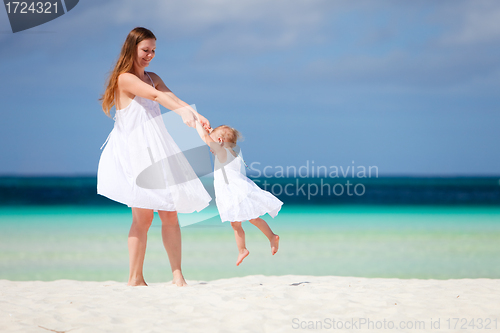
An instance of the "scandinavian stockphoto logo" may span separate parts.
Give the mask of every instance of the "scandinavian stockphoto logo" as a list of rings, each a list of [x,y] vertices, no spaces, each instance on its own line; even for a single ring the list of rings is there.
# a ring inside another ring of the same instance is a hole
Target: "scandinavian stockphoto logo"
[[[58,18],[71,10],[78,4],[79,0],[66,0],[44,1],[16,1],[4,0],[4,3],[13,33],[32,28]]]

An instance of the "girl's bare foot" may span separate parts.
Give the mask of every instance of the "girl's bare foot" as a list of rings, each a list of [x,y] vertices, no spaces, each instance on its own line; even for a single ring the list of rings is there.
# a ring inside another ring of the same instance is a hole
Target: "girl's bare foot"
[[[279,244],[279,236],[277,235],[275,235],[272,239],[270,243],[271,243],[272,255],[276,254],[278,250]]]
[[[127,286],[147,286],[147,283],[143,280],[145,279],[129,279]]]
[[[176,286],[180,287],[187,286],[187,284],[182,274],[183,273],[178,272],[174,272],[173,275],[173,277],[172,284],[178,285]]]
[[[236,262],[236,266],[239,266],[243,260],[243,259],[249,255],[249,251],[246,249],[245,249],[241,252],[240,252]]]

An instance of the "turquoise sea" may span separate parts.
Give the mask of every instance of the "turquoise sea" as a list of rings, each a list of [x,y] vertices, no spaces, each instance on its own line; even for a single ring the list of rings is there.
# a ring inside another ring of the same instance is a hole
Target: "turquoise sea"
[[[244,224],[247,235],[247,244],[250,254],[239,267],[235,267],[237,252],[232,229],[229,224],[220,223],[217,216],[200,223],[182,227],[183,255],[183,270],[187,280],[209,280],[249,275],[328,275],[369,277],[443,279],[458,278],[500,278],[500,207],[496,205],[483,206],[473,205],[437,206],[417,205],[328,205],[286,203],[277,218],[264,217],[281,239],[279,252],[271,257],[269,244],[264,235],[248,222]],[[47,280],[68,279],[101,281],[112,280],[125,282],[128,277],[128,261],[127,238],[131,220],[130,209],[124,206],[40,205],[0,205],[0,279],[19,280]],[[165,282],[171,279],[168,258],[161,241],[159,219],[156,215],[149,234],[144,272],[147,282]],[[181,223],[189,217],[180,216]]]

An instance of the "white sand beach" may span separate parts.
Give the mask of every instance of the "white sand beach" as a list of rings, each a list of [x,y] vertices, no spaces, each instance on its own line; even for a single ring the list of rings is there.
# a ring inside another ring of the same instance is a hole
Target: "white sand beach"
[[[188,281],[189,287],[178,287],[168,283],[153,283],[146,287],[130,287],[114,281],[98,282],[63,280],[49,282],[0,280],[0,332],[236,332],[281,332],[314,331],[378,331],[407,332],[416,331],[463,332],[464,330],[499,331],[500,317],[500,279],[488,279],[425,280],[323,276],[257,276],[209,281]]]

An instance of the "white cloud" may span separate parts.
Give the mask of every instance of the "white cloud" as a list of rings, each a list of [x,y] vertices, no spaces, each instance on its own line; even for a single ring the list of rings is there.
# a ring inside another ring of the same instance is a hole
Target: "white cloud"
[[[110,64],[110,57],[115,56],[128,31],[138,25],[150,27],[162,41],[173,42],[175,50],[160,44],[162,54],[185,53],[189,59],[181,61],[188,67],[216,75],[256,75],[271,80],[284,81],[292,75],[306,79],[353,84],[425,86],[451,85],[478,79],[494,82],[499,70],[497,46],[484,43],[500,39],[500,1],[409,2],[385,1],[275,0],[189,0],[179,1],[145,0],[98,1],[90,0],[81,3],[68,14],[54,21],[50,28],[58,32],[51,37],[47,35],[9,35],[16,51],[28,56],[31,51],[47,53],[54,63],[59,63],[60,51],[68,62],[73,60],[72,52],[86,52],[85,59],[94,59],[97,54]],[[272,55],[274,51],[284,51],[288,59],[281,64],[259,62],[257,55]],[[293,55],[304,51],[310,54],[299,61]],[[8,56],[10,48],[3,48],[0,53]],[[419,35],[421,30],[430,28],[430,33]],[[474,50],[467,46],[477,43]]]
[[[455,53],[441,52],[434,53],[428,50],[422,54],[416,55],[400,50],[396,50],[382,56],[356,55],[333,59],[322,58],[309,64],[302,72],[303,77],[307,79],[309,83],[316,82],[325,84],[362,86],[369,87],[389,87],[393,88],[409,87],[435,90],[440,88],[447,89],[473,83],[498,86],[500,79],[500,65],[496,55],[484,54],[478,54],[473,51],[467,52],[463,51]]]
[[[483,0],[481,1],[471,1],[459,2],[451,6],[444,6],[439,10],[434,18],[435,21],[444,21],[447,25],[445,34],[439,40],[445,45],[467,45],[481,43],[491,43],[500,42],[500,2],[497,0]]]
[[[204,57],[213,56],[229,52],[242,54],[249,53],[253,54],[275,49],[280,49],[311,42],[311,36],[321,35],[321,27],[328,18],[328,14],[336,6],[326,0],[279,0],[275,1],[261,0],[242,0],[238,1],[224,0],[187,0],[183,1],[151,1],[149,6],[139,5],[135,1],[126,6],[131,20],[134,15],[151,17],[151,25],[155,27],[155,34],[168,36],[169,40],[179,40],[189,38],[201,40],[200,55]],[[337,5],[345,3],[341,1],[333,3]]]
[[[229,52],[245,53],[250,52],[264,52],[271,49],[280,49],[321,40],[321,27],[335,16],[335,12],[348,5],[348,1],[343,0],[333,2],[326,0],[277,0],[273,1],[263,0],[187,0],[181,1],[147,0],[142,1],[132,0],[90,1],[80,2],[71,12],[56,20],[32,30],[52,30],[58,32],[59,38],[47,42],[57,45],[68,44],[75,35],[85,42],[97,35],[101,38],[110,34],[116,34],[118,30],[128,31],[137,26],[144,26],[152,29],[159,38],[171,41],[180,41],[193,40],[200,41],[201,54],[207,56]],[[18,44],[22,40],[21,35],[9,35],[0,36]],[[27,43],[23,46],[27,51],[31,46]],[[124,34],[120,42],[126,38]]]

